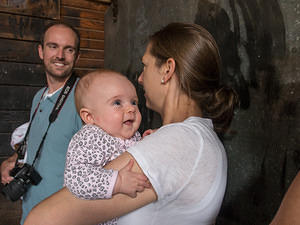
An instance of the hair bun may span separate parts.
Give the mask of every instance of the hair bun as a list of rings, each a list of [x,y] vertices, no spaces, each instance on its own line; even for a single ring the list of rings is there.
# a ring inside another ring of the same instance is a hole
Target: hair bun
[[[214,96],[214,101],[212,105],[212,107],[210,107],[210,116],[213,121],[214,125],[214,127],[217,133],[225,133],[229,127],[232,119],[233,117],[235,107],[239,105],[239,99],[237,94],[235,90],[230,87],[222,86],[215,91]]]

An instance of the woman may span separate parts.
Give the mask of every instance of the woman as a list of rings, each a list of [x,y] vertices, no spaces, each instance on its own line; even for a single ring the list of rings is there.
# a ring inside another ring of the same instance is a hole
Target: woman
[[[136,225],[153,224],[192,224],[203,225],[214,224],[222,202],[226,184],[227,162],[224,149],[215,132],[222,133],[229,127],[237,99],[235,93],[230,89],[220,85],[220,58],[217,46],[211,35],[204,28],[193,24],[173,23],[160,30],[151,37],[142,61],[144,65],[144,69],[138,80],[144,87],[147,107],[159,113],[162,118],[163,126],[154,133],[146,137],[142,141],[115,160],[108,164],[106,168],[120,169],[126,165],[131,158],[135,161],[133,171],[144,173],[151,183],[153,188],[147,189],[133,198],[120,194],[114,195],[112,199],[91,201],[79,200],[72,196],[67,190],[63,189],[42,203],[32,211],[25,224],[43,225],[48,224],[94,224],[125,215],[119,219],[118,224]]]

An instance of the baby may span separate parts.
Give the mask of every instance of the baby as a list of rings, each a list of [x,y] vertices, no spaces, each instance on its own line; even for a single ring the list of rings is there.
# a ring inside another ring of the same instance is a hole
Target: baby
[[[138,108],[138,99],[134,85],[123,75],[110,70],[98,70],[87,74],[81,78],[76,87],[75,94],[75,102],[78,113],[85,124],[73,137],[69,145],[67,155],[64,179],[65,185],[71,192],[79,198],[88,199],[111,198],[114,193],[123,193],[135,198],[137,191],[143,191],[145,187],[150,187],[148,179],[142,174],[131,172],[132,162],[131,160],[121,171],[107,170],[103,168],[106,163],[116,158],[142,138],[138,131],[141,120],[141,115]],[[112,220],[104,224],[116,224],[116,220]]]

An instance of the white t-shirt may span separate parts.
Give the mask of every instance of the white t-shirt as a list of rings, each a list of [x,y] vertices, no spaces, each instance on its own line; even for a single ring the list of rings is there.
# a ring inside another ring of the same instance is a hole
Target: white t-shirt
[[[118,225],[209,225],[214,224],[222,203],[226,186],[227,174],[227,160],[224,148],[213,129],[213,125],[211,120],[197,117],[190,117],[183,122],[170,124],[162,127],[154,133],[146,137],[135,146],[129,148],[128,152],[131,153],[151,183],[156,192],[158,197],[157,201],[119,218]]]

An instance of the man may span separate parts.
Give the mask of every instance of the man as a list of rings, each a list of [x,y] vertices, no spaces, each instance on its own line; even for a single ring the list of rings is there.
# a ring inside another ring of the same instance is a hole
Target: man
[[[40,90],[34,97],[31,110],[31,125],[27,139],[27,163],[31,165],[35,157],[44,136],[46,134],[44,142],[41,148],[41,151],[34,165],[35,170],[41,175],[42,179],[38,185],[31,185],[27,192],[23,195],[22,208],[23,209],[21,223],[22,225],[30,210],[38,203],[58,190],[62,188],[66,152],[69,142],[72,137],[80,128],[82,124],[81,120],[75,109],[74,98],[74,86],[72,89],[61,109],[56,119],[50,126],[47,133],[47,128],[49,124],[49,116],[52,111],[62,89],[65,84],[71,76],[76,62],[79,57],[79,52],[80,38],[78,32],[70,26],[63,23],[54,23],[47,26],[41,38],[41,43],[38,47],[38,53],[44,64],[47,83],[47,87]],[[13,180],[9,173],[13,167],[17,158],[16,153],[2,163],[1,170],[2,183],[5,184]]]

